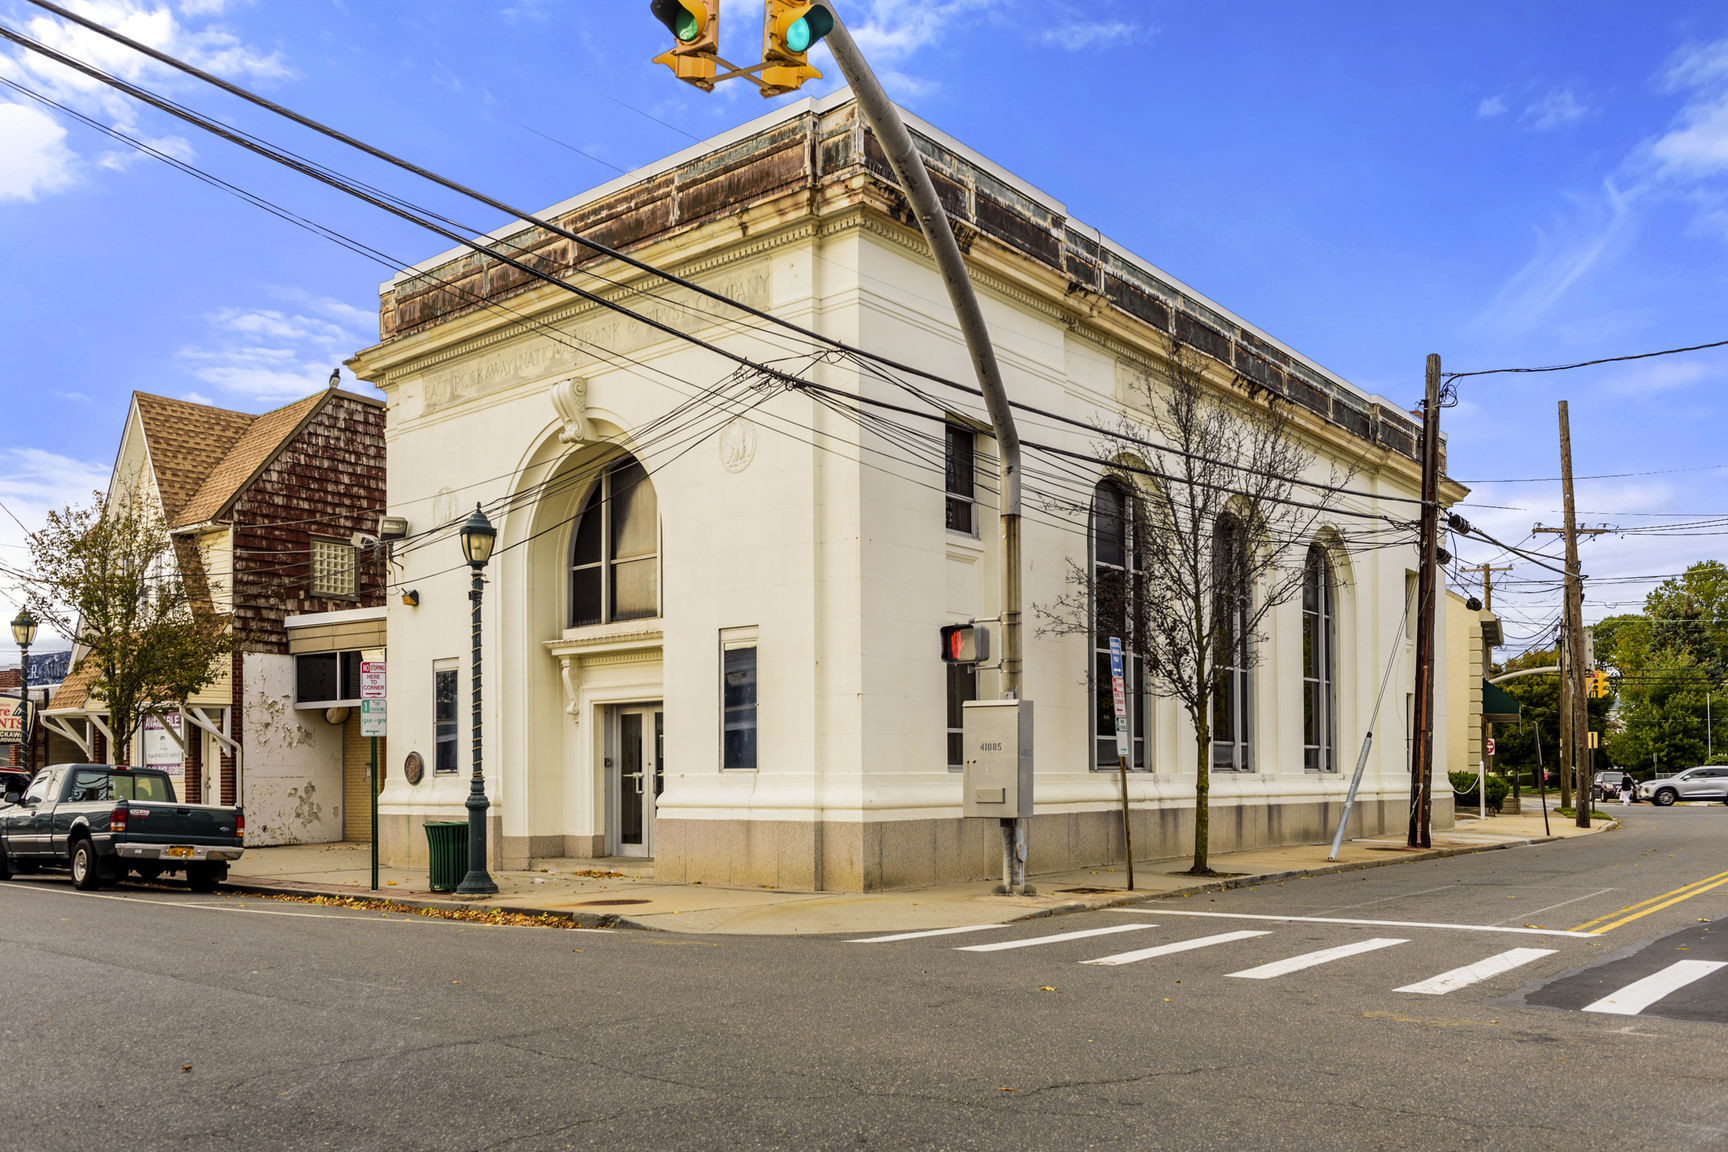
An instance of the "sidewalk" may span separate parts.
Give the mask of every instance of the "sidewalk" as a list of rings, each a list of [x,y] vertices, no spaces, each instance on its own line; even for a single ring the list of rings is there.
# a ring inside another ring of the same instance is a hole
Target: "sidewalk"
[[[652,865],[645,861],[556,859],[536,861],[533,871],[493,873],[500,893],[477,902],[429,891],[426,871],[381,867],[379,891],[370,890],[370,848],[362,843],[248,849],[229,876],[228,890],[369,899],[376,897],[416,906],[482,908],[566,916],[588,927],[628,927],[690,933],[785,935],[911,931],[1013,921],[1323,874],[1502,848],[1583,834],[1564,818],[1551,816],[1551,835],[1544,835],[1542,814],[1532,806],[1523,814],[1478,821],[1461,817],[1456,828],[1435,835],[1430,851],[1406,851],[1400,836],[1348,841],[1335,864],[1327,862],[1328,844],[1213,855],[1212,865],[1229,878],[1202,880],[1184,874],[1185,860],[1136,861],[1136,891],[1124,891],[1125,874],[1120,866],[1032,876],[1037,896],[996,897],[988,881],[879,893],[811,893],[656,882],[649,874]],[[1597,823],[1592,833],[1617,826]]]

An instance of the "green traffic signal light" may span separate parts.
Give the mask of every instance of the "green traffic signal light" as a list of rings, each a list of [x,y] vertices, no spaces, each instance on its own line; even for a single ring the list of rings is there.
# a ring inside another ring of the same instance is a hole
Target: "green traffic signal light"
[[[675,37],[682,42],[688,43],[696,40],[700,32],[700,27],[695,17],[686,10],[680,9],[675,18],[675,24],[673,30]]]

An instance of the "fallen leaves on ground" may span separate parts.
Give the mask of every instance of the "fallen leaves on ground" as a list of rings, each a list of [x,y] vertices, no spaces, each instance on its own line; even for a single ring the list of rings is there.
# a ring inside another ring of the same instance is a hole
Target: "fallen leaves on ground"
[[[537,927],[570,929],[583,926],[573,919],[554,915],[517,912],[496,908],[467,908],[417,907],[393,901],[322,895],[299,896],[272,892],[258,897],[275,901],[345,908],[360,911],[385,912],[498,926]]]

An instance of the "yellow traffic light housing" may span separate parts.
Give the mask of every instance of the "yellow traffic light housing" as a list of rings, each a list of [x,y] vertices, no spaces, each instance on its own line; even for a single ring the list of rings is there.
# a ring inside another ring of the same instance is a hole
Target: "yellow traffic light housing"
[[[761,90],[763,97],[771,97],[797,90],[808,80],[822,78],[822,73],[807,62],[808,51],[835,27],[834,17],[824,3],[807,0],[766,0],[764,33],[763,66],[760,74]]]
[[[678,78],[707,91],[714,88],[718,50],[719,0],[651,0],[651,12],[674,36],[674,47],[653,58],[653,62],[666,64]]]

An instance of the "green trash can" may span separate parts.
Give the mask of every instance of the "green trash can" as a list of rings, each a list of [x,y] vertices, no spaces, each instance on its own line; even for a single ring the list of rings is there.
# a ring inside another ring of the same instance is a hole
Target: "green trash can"
[[[433,891],[452,892],[457,889],[468,870],[468,824],[464,821],[429,821],[424,825],[429,845],[429,886]]]

